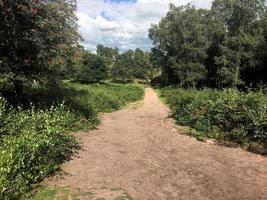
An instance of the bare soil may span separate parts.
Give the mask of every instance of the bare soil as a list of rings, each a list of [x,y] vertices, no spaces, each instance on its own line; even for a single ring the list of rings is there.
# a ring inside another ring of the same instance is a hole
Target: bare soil
[[[66,187],[74,190],[78,188],[82,190],[96,188],[107,199],[114,199],[111,194],[107,194],[107,190],[100,188],[121,188],[136,200],[259,200],[267,200],[267,158],[256,154],[251,153],[239,148],[230,148],[201,142],[183,134],[183,128],[175,125],[174,121],[168,118],[169,111],[167,107],[161,103],[152,88],[146,88],[146,95],[143,104],[137,107],[133,106],[117,112],[103,115],[101,125],[95,130],[89,133],[76,133],[82,142],[83,148],[78,157],[62,165],[62,170],[67,173],[62,177],[56,176],[47,181],[49,186]]]

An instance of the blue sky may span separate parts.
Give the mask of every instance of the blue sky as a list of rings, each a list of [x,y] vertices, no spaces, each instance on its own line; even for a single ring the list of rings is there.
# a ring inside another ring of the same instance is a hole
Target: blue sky
[[[111,47],[119,47],[122,51],[129,49],[140,48],[149,51],[152,45],[152,44],[148,37],[148,30],[152,23],[154,24],[159,22],[161,18],[165,16],[168,10],[169,3],[173,3],[178,6],[190,3],[197,7],[206,8],[210,8],[211,4],[211,0],[78,0],[78,6],[79,30],[84,39],[83,45],[89,50],[94,51],[97,44],[102,44]]]

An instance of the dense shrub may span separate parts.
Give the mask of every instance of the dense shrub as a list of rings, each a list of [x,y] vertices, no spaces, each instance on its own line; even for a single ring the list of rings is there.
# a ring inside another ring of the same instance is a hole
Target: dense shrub
[[[60,163],[68,159],[74,154],[78,147],[78,143],[70,132],[80,129],[87,129],[96,125],[97,121],[97,114],[100,112],[109,112],[120,108],[130,102],[140,100],[144,94],[143,88],[138,85],[99,84],[85,85],[66,82],[57,86],[42,88],[44,87],[28,90],[27,98],[33,103],[27,103],[25,99],[23,106],[14,107],[8,106],[6,101],[0,97],[0,195],[0,199],[21,199],[21,195],[31,190],[32,186],[40,181],[53,172],[58,169]],[[64,100],[64,104],[60,103]]]
[[[88,119],[90,119],[90,122],[95,121],[97,113],[102,112],[108,112],[113,111],[120,108],[124,106],[128,103],[142,99],[144,95],[144,91],[143,87],[137,84],[113,84],[109,83],[95,84],[82,84],[67,82],[67,81],[62,84],[56,86],[54,85],[44,88],[38,88],[34,90],[30,90],[28,96],[27,94],[27,99],[29,99],[36,104],[41,104],[47,106],[53,105],[56,102],[60,102],[64,101],[66,106],[75,111],[80,113]]]
[[[2,122],[4,118],[6,110],[6,103],[5,98],[4,100],[1,96],[0,99],[0,121]],[[0,127],[3,125],[1,122]]]
[[[0,150],[0,199],[18,199],[22,193],[29,190],[33,184],[41,180],[56,170],[61,162],[69,158],[74,153],[78,146],[77,140],[69,133],[75,126],[76,122],[80,119],[76,115],[68,111],[64,105],[60,105],[44,110],[37,110],[33,107],[27,111],[20,108],[12,109],[8,109],[4,106],[5,102],[1,98],[1,115],[2,116],[0,130],[0,141],[1,145]]]
[[[110,112],[118,109],[130,102],[133,102],[142,99],[143,95],[144,95],[144,91],[142,87],[138,85],[130,84],[123,85],[119,84],[92,84],[88,85],[76,84],[68,84],[68,87],[71,87],[77,91],[83,92],[84,96],[83,99],[85,100],[81,100],[80,97],[74,97],[75,101],[80,101],[81,104],[89,104],[96,113],[103,112]]]
[[[201,137],[209,137],[221,140],[233,141],[234,142],[243,145],[248,145],[252,143],[267,144],[267,96],[260,92],[253,92],[243,93],[235,89],[229,89],[222,91],[215,91],[206,89],[201,91],[195,90],[189,90],[170,88],[161,89],[161,96],[165,98],[172,111],[172,115],[180,125],[187,125],[197,130],[196,136]]]

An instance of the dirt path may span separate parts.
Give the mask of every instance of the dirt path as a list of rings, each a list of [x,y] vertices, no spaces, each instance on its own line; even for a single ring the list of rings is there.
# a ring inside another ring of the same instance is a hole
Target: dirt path
[[[138,109],[130,108],[102,116],[102,124],[95,130],[89,133],[77,133],[82,141],[84,149],[80,152],[79,157],[63,165],[62,170],[69,174],[61,178],[54,178],[49,181],[49,185],[56,186],[67,186],[71,188],[79,188],[83,189],[98,188],[121,188],[128,192],[135,200],[231,200],[254,200],[267,199],[267,158],[247,152],[241,149],[236,149],[207,144],[197,141],[193,138],[180,134],[179,127],[175,126],[171,119],[168,119],[168,108],[162,104],[154,92],[151,88],[147,88],[144,102]]]

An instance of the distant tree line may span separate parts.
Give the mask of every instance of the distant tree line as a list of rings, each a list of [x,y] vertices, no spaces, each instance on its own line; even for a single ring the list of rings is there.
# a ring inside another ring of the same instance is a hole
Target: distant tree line
[[[102,45],[97,45],[97,49],[96,54],[84,50],[81,57],[76,64],[74,69],[75,71],[73,79],[78,82],[85,83],[95,83],[110,79],[115,82],[127,83],[131,82],[135,79],[143,79],[147,80],[152,78],[154,74],[154,70],[152,65],[150,61],[150,54],[140,49],[130,50],[120,53],[120,50],[118,48],[114,48],[106,47]]]
[[[241,87],[250,85],[255,86],[263,83],[267,84],[267,11],[264,0],[214,0],[210,10],[202,9],[196,9],[190,5],[178,7],[171,4],[170,9],[166,17],[161,20],[158,25],[153,25],[149,32],[149,37],[153,40],[154,46],[152,49],[152,58],[154,65],[161,68],[162,74],[158,81],[165,84],[176,84],[185,87],[201,87],[206,86],[216,88],[231,87],[236,86]]]

